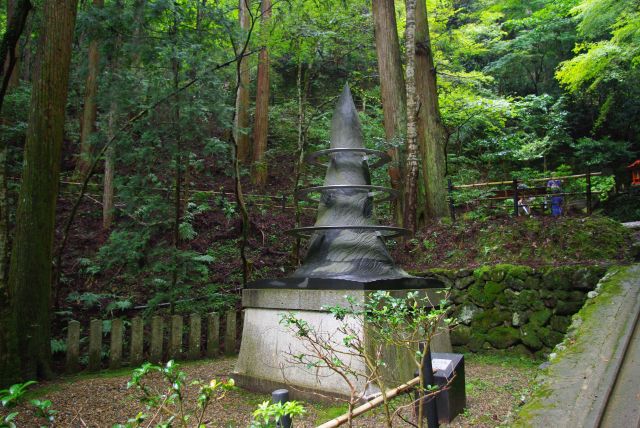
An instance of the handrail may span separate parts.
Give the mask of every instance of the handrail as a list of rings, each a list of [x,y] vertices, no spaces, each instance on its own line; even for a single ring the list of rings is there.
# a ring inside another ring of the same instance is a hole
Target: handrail
[[[389,399],[393,398],[412,389],[421,382],[419,376],[401,385],[386,392],[386,398]],[[385,400],[382,394],[374,399],[354,409],[351,414],[351,418],[354,418],[384,403]],[[317,428],[334,428],[349,422],[349,412],[338,417],[316,427]]]
[[[518,180],[524,182],[542,182],[555,179],[583,178],[589,176],[597,176],[602,175],[602,172],[595,172],[588,174],[578,174],[567,176],[561,176],[542,178],[533,179],[525,180]],[[457,189],[479,187],[499,185],[509,185],[513,184],[513,179],[508,181],[499,181],[493,182],[477,183],[453,186],[453,190]]]

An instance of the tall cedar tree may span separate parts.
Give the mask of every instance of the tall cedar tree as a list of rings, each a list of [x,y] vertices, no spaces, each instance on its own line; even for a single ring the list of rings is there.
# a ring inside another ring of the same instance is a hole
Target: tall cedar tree
[[[18,63],[19,57],[19,40],[24,30],[29,12],[33,6],[29,0],[9,0],[7,4],[7,28],[0,42],[0,63],[2,66],[0,69],[1,84],[0,95],[0,112],[2,108],[4,97],[8,89],[17,85],[19,77]]]
[[[392,163],[389,169],[390,182],[393,189],[402,192],[402,176],[398,145],[403,140],[406,124],[406,94],[402,66],[395,11],[394,0],[373,0],[372,6],[375,28],[375,36],[384,124],[386,140],[395,145],[389,149],[389,154],[392,158]],[[400,197],[396,203],[396,222],[400,223],[402,219],[402,202]]]
[[[416,29],[416,0],[406,0],[406,31],[405,35],[406,47],[406,84],[407,106],[407,126],[406,171],[404,187],[404,227],[415,233],[417,226],[417,219],[418,165],[417,128],[418,98],[416,92],[416,45],[415,41]]]
[[[80,129],[80,151],[77,163],[77,169],[82,178],[86,175],[91,164],[93,151],[91,145],[91,138],[96,129],[97,111],[97,102],[98,82],[100,59],[99,38],[94,34],[91,38],[88,49],[88,68],[85,87],[84,105],[81,118]],[[102,8],[104,4],[104,0],[93,0],[93,8]]]
[[[267,145],[268,127],[269,89],[269,54],[266,46],[263,46],[259,54],[255,115],[254,132],[253,137],[254,141],[253,150],[253,170],[252,177],[255,184],[259,187],[265,187],[267,178],[267,168],[265,154]],[[263,30],[265,33],[271,13],[271,0],[262,0],[261,9]],[[266,44],[266,36],[264,33],[262,42]]]
[[[417,102],[419,106],[418,117],[418,138],[422,163],[422,179],[424,183],[425,193],[426,217],[432,219],[448,216],[448,209],[445,176],[446,169],[445,158],[445,146],[447,138],[446,130],[442,122],[439,106],[436,76],[428,22],[428,17],[425,0],[418,0],[416,4],[416,64],[416,90],[418,98]]]
[[[249,106],[250,96],[249,92],[250,76],[249,57],[239,58],[240,66],[240,78],[236,98],[236,121],[234,129],[239,161],[244,164],[248,163],[251,157],[250,140],[248,129],[250,125],[249,120]],[[250,0],[239,0],[239,18],[240,26],[244,33],[248,32],[250,25]]]
[[[14,380],[17,373],[18,361],[15,357],[15,338],[10,335],[11,315],[7,277],[8,272],[9,218],[9,209],[7,197],[7,172],[6,167],[8,143],[2,138],[0,149],[0,387]],[[15,1],[9,0],[7,4],[7,29],[0,45],[0,64],[2,64],[0,79],[2,86],[0,93],[0,110],[1,110],[5,93],[18,84],[19,69],[18,64],[18,42],[24,28],[28,14],[32,6],[28,0]]]
[[[16,341],[20,367],[19,378],[28,379],[50,375],[50,302],[52,271],[52,252],[61,155],[72,43],[77,9],[77,0],[46,0],[43,6],[43,27],[37,54],[40,60],[40,66],[34,77],[24,152],[24,165],[16,215],[15,234],[9,273],[9,288],[13,312],[13,324],[9,334]]]

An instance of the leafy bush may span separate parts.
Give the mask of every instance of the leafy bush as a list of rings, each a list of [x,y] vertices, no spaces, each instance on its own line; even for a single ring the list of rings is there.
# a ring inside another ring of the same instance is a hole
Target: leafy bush
[[[144,426],[148,427],[155,423],[155,427],[163,427],[180,426],[186,428],[190,426],[195,426],[200,428],[205,426],[203,420],[206,409],[214,400],[221,400],[227,393],[235,388],[233,380],[219,381],[214,379],[207,383],[195,381],[187,385],[186,376],[172,359],[163,366],[146,363],[133,371],[131,379],[127,384],[127,388],[134,388],[140,392],[140,400],[153,414],[141,413],[128,420],[126,424],[116,424],[113,428],[131,428]],[[157,390],[147,384],[146,380],[152,373],[159,373],[164,381],[164,389]],[[198,387],[195,403],[186,402],[187,390],[190,385]]]

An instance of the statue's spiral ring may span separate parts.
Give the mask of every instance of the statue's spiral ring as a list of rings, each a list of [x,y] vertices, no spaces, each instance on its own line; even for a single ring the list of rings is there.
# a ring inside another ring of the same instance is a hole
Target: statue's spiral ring
[[[328,163],[323,163],[318,159],[322,156],[329,155],[336,153],[342,153],[346,152],[361,153],[363,154],[363,160],[368,160],[370,154],[379,158],[377,161],[369,165],[369,168],[377,168],[391,161],[391,157],[386,152],[378,150],[361,148],[333,148],[331,149],[326,149],[317,151],[310,154],[305,157],[305,162],[310,163],[308,164],[324,167],[328,167]]]
[[[286,233],[302,237],[308,237],[316,232],[323,232],[335,230],[358,230],[364,233],[370,233],[375,232],[379,233],[381,237],[387,239],[407,235],[410,230],[402,228],[390,226],[370,225],[343,225],[339,226],[313,226],[303,227],[287,230]]]
[[[349,190],[354,190],[364,192],[368,192],[370,196],[375,198],[375,195],[379,193],[385,193],[386,195],[380,199],[374,200],[375,205],[376,204],[398,198],[399,192],[393,189],[381,186],[367,185],[327,185],[325,186],[321,186],[311,187],[299,190],[296,193],[296,198],[309,202],[319,203],[321,199],[312,199],[309,195],[313,193],[323,193],[332,191]]]

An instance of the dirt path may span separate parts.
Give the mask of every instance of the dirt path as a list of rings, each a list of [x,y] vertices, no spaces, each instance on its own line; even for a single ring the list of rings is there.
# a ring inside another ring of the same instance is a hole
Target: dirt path
[[[56,427],[110,427],[117,423],[125,423],[127,419],[146,409],[138,400],[135,392],[126,388],[130,375],[130,371],[120,371],[91,376],[86,375],[40,384],[29,398],[45,398],[53,401],[53,408],[59,412],[56,416]],[[455,420],[451,427],[493,427],[506,420],[517,406],[530,387],[537,363],[511,358],[470,356],[466,365],[467,393],[467,411]],[[206,417],[208,427],[249,427],[253,410],[270,397],[238,390],[232,392],[208,409]],[[208,381],[213,378],[221,379],[231,372],[235,361],[233,357],[187,364],[182,367],[189,380],[199,379]],[[311,427],[342,414],[347,407],[343,406],[314,405],[305,403],[307,414],[296,421],[295,427]],[[22,404],[16,409],[22,413],[17,417],[18,427],[36,427],[42,420],[37,418],[28,405]],[[358,427],[384,427],[384,420],[379,410],[370,415],[356,420],[354,425]],[[189,402],[195,402],[193,390],[188,397]],[[149,386],[159,386],[160,382],[156,379]],[[395,426],[408,426],[399,420]]]

